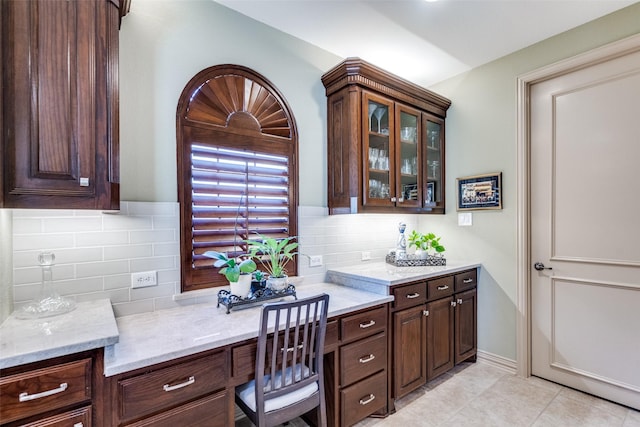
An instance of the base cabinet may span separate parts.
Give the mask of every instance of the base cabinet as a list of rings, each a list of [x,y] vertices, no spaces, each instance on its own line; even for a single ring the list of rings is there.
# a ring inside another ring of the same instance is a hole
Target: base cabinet
[[[405,285],[399,285],[392,290],[395,298],[391,317],[393,325],[393,350],[392,371],[393,398],[397,399],[420,387],[430,380],[448,371],[457,364],[476,357],[477,349],[477,270],[473,269],[453,275],[434,278],[427,281]]]
[[[427,318],[425,314],[425,306],[421,305],[398,312],[393,314],[394,333],[393,337],[394,343],[393,351],[394,357],[394,388],[396,397],[402,396],[426,383],[427,374],[425,362],[427,355],[427,343],[426,338],[427,332]]]
[[[172,427],[176,425],[203,426],[225,426],[229,424],[230,416],[227,387],[229,376],[228,349],[208,352],[140,370],[126,373],[110,378],[112,398],[111,418],[113,426],[163,426]]]
[[[452,298],[444,298],[439,300],[433,301],[427,304],[427,336],[426,334],[427,348],[427,380],[430,380],[446,372],[454,366],[454,308]]]
[[[52,427],[65,426],[84,427],[108,425],[102,422],[101,413],[103,402],[101,374],[102,370],[102,352],[97,350],[52,359],[12,368],[0,370],[0,423],[3,427],[26,426]]]
[[[375,413],[387,414],[388,390],[388,330],[387,326],[388,310],[386,305],[374,309],[344,317],[340,321],[340,347],[338,351],[339,366],[338,373],[339,416],[338,425],[342,427],[348,427]]]

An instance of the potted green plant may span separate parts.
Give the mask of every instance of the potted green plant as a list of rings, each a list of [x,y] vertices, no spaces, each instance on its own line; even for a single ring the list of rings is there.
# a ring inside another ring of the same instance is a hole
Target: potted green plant
[[[267,286],[273,290],[280,291],[285,289],[288,285],[288,280],[286,266],[293,258],[297,254],[296,250],[298,246],[294,236],[279,239],[258,235],[258,239],[246,240],[248,247],[250,256],[260,262],[269,275],[267,282]]]
[[[215,259],[214,267],[222,267],[218,273],[225,275],[230,284],[230,290],[232,294],[243,298],[247,296],[250,290],[252,275],[250,274],[256,270],[257,266],[252,258],[243,259],[239,258],[230,258],[224,253],[213,251],[206,251],[203,255],[210,258]]]
[[[415,255],[419,257],[425,259],[431,251],[431,255],[438,253],[442,253],[446,250],[444,246],[440,244],[440,237],[438,237],[433,233],[428,233],[424,234],[413,230],[411,234],[408,236],[409,246],[414,246],[416,249]]]

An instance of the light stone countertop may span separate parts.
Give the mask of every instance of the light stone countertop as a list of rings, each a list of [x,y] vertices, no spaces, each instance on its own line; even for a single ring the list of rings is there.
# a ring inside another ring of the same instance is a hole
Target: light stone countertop
[[[403,267],[399,267],[383,262],[374,262],[370,263],[364,262],[358,265],[331,269],[327,271],[327,276],[330,281],[334,283],[367,291],[387,295],[390,293],[390,287],[396,285],[427,279],[434,277],[458,272],[480,267],[480,263],[461,262],[451,261],[447,260],[447,266]]]
[[[9,316],[0,326],[0,368],[6,368],[65,355],[113,345],[117,342],[119,334],[111,304],[110,299],[103,299],[78,303],[75,309],[71,312],[46,318],[25,320],[16,318],[15,313]]]
[[[260,307],[234,309],[228,315],[224,306],[217,308],[214,302],[127,316],[117,318],[117,325],[120,332],[120,339],[118,343],[105,349],[104,376],[110,376],[162,362],[254,338],[258,335],[260,312]],[[298,299],[324,293],[330,294],[329,317],[336,316],[392,301],[394,297],[367,292],[353,288],[327,283],[299,285],[296,289]]]

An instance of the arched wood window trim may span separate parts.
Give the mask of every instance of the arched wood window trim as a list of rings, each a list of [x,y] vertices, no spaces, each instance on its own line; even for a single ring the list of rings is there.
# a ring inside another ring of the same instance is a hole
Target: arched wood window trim
[[[210,247],[201,242],[212,236],[217,239],[228,239],[227,230],[195,230],[200,221],[195,215],[192,179],[192,150],[195,143],[207,147],[264,153],[288,159],[288,177],[285,191],[287,199],[288,224],[278,231],[279,224],[271,223],[269,217],[251,222],[251,202],[246,201],[252,196],[243,191],[229,197],[228,202],[220,204],[220,209],[210,208],[209,214],[231,223],[240,237],[233,242],[229,249],[236,248],[236,252],[230,251],[235,256],[243,251],[236,245],[257,230],[262,234],[274,237],[297,236],[298,176],[298,140],[296,124],[290,108],[282,95],[271,82],[251,69],[242,66],[229,64],[215,66],[202,70],[187,83],[179,99],[177,110],[177,158],[178,200],[180,205],[181,287],[183,292],[228,284],[223,275],[218,274],[218,268],[213,267],[213,261],[200,255],[210,249],[221,251],[220,247]],[[290,275],[297,275],[297,258],[286,267]],[[236,206],[237,212],[231,216],[228,211]],[[247,228],[237,227],[242,222]]]

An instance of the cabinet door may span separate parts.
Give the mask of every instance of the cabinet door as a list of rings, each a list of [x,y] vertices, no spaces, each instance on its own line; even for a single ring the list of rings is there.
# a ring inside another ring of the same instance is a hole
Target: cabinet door
[[[395,193],[397,200],[397,206],[403,207],[422,208],[423,190],[421,183],[422,171],[422,164],[421,157],[422,151],[420,142],[422,133],[420,123],[421,116],[419,111],[404,105],[396,104],[395,113],[395,120],[397,124],[395,137],[396,157],[396,186]]]
[[[393,349],[394,355],[393,369],[394,375],[394,395],[397,399],[416,389],[426,383],[427,375],[425,362],[426,358],[427,317],[425,315],[425,304],[394,313],[394,345]]]
[[[118,9],[112,1],[94,1],[33,0],[2,2],[1,8],[7,24],[3,31],[3,64],[6,68],[2,80],[4,90],[2,102],[6,106],[3,127],[4,145],[3,158],[4,188],[0,206],[42,208],[117,208],[117,153],[118,147],[117,122],[117,69],[109,62],[117,58]]]
[[[396,188],[395,177],[394,139],[395,131],[393,109],[394,105],[392,101],[367,92],[363,92],[363,125],[363,151],[362,155],[363,173],[363,204],[369,206],[394,206],[395,188]]]
[[[456,301],[455,316],[455,363],[457,364],[467,359],[475,356],[477,352],[477,289],[471,289],[471,290],[456,294],[455,297]]]
[[[425,149],[422,158],[424,166],[422,179],[424,183],[423,192],[424,208],[429,209],[435,213],[444,213],[444,200],[445,196],[444,183],[444,120],[429,114],[423,113],[422,117],[423,123],[422,127],[423,131],[423,141],[422,145]]]
[[[434,301],[427,304],[427,309],[428,313],[427,320],[427,379],[430,380],[454,367],[454,300],[450,297]]]

